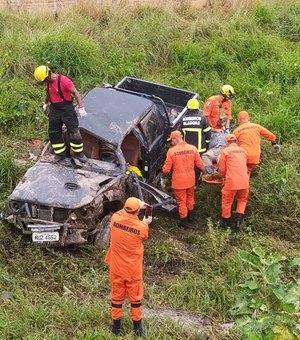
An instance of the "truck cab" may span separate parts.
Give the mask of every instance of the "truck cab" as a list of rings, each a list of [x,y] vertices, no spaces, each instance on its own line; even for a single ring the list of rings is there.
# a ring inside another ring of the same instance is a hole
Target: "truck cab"
[[[128,197],[135,196],[154,206],[154,213],[173,217],[177,216],[176,202],[167,194],[157,188],[157,182],[165,156],[166,140],[171,130],[176,127],[185,111],[185,105],[188,99],[194,97],[195,93],[167,87],[162,85],[126,77],[116,87],[94,88],[84,96],[83,100],[88,116],[79,122],[84,144],[84,152],[88,159],[88,163],[82,164],[73,156],[69,147],[69,157],[64,163],[55,163],[50,143],[46,146],[37,162],[25,174],[9,197],[10,221],[25,234],[30,235],[34,244],[42,246],[53,247],[77,244],[93,243],[99,246],[107,245],[109,238],[109,222],[111,214],[121,208]],[[180,94],[182,103],[178,105]],[[165,96],[165,100],[157,95]]]

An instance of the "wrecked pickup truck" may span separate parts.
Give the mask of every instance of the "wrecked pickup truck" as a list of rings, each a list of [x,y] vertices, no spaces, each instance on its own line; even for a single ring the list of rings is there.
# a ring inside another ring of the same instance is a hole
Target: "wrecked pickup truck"
[[[196,93],[128,77],[126,77],[115,86],[106,85],[103,89],[96,87],[86,94],[83,100],[88,116],[80,122],[80,128],[84,143],[84,152],[89,161],[83,164],[73,157],[69,149],[69,158],[63,162],[55,163],[50,143],[47,144],[35,165],[28,169],[24,176],[9,197],[9,220],[25,234],[31,235],[34,244],[50,247],[91,243],[99,247],[105,247],[109,240],[110,229],[109,222],[112,213],[122,208],[125,200],[130,196],[135,196],[154,206],[154,213],[176,217],[176,204],[170,196],[156,188],[164,159],[167,134],[179,124],[180,120],[186,109],[185,105],[190,98],[197,97]],[[67,135],[65,134],[66,144],[68,144]]]

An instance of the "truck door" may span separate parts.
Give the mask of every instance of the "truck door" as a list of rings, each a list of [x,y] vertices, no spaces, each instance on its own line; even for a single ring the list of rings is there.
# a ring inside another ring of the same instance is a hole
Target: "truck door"
[[[161,115],[157,112],[157,108],[153,107],[149,113],[142,119],[139,125],[144,137],[147,144],[147,154],[144,155],[143,160],[143,173],[144,177],[150,181],[153,181],[161,170],[162,165],[164,161],[165,155],[166,135],[166,131],[165,127],[164,122]]]
[[[145,150],[148,150],[145,141],[141,132],[138,128],[134,128],[127,134],[122,142],[121,147],[122,152],[126,162],[132,166],[138,167],[141,172],[143,168],[143,161],[145,153]]]

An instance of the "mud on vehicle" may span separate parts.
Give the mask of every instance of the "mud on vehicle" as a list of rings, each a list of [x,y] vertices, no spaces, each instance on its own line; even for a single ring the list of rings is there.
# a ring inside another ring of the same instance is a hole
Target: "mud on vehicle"
[[[130,196],[135,196],[154,206],[154,215],[162,214],[175,217],[177,213],[176,204],[170,196],[157,188],[162,166],[165,156],[166,139],[171,129],[175,129],[186,109],[185,105],[189,98],[198,97],[195,93],[137,79],[126,77],[115,87],[95,88],[86,94],[83,100],[88,116],[80,122],[80,128],[84,143],[84,152],[89,162],[83,164],[73,157],[71,149],[68,157],[64,162],[55,163],[50,144],[45,147],[40,158],[26,173],[9,197],[10,221],[24,233],[30,235],[35,244],[49,247],[91,243],[103,248],[109,241],[109,223],[111,214],[122,208],[125,200]],[[68,145],[67,135],[64,136]]]

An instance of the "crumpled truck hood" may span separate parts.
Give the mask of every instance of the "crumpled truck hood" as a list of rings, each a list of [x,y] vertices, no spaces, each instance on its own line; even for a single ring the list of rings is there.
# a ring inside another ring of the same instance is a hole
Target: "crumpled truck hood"
[[[109,180],[111,177],[91,171],[87,171],[82,169],[76,169],[57,164],[39,162],[29,169],[10,196],[9,199],[14,200],[49,206],[73,209],[89,204],[94,198],[96,194],[100,189],[99,185],[105,181]]]

